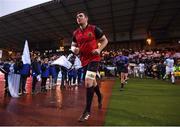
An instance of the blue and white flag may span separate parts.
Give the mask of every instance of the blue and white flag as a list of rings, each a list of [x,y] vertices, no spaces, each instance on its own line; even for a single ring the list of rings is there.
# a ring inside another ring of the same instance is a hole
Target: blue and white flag
[[[27,40],[25,42],[22,58],[23,64],[31,64],[30,54]]]
[[[8,85],[9,91],[12,97],[19,97],[18,92],[19,94],[19,89],[20,79],[20,75],[18,74],[9,74],[8,77],[8,83],[9,87]]]

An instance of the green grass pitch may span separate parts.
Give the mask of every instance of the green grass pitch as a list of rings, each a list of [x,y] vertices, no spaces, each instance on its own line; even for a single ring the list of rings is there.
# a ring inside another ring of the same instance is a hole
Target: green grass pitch
[[[172,85],[170,82],[152,79],[139,79],[135,78],[137,79],[131,79],[129,80],[127,85],[125,85],[125,89],[122,91],[120,91],[120,81],[117,79],[114,86],[113,85],[112,95],[108,107],[106,115],[105,124],[107,126],[131,126],[135,125],[140,126],[163,126],[176,125],[176,126],[180,125],[180,85]]]

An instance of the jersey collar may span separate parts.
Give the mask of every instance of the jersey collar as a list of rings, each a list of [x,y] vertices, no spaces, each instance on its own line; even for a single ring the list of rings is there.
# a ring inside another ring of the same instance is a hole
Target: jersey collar
[[[81,27],[80,28],[81,31],[84,31],[89,25],[88,23],[84,29]]]

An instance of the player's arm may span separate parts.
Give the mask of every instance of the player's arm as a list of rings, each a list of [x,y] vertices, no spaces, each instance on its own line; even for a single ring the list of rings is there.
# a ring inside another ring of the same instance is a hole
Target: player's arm
[[[96,49],[91,52],[94,54],[100,54],[103,49],[105,48],[108,43],[108,41],[106,37],[101,29],[97,27],[95,27],[95,34],[97,41],[97,43],[100,43],[100,46]]]
[[[97,48],[101,51],[100,52],[105,48],[108,43],[108,41],[105,35],[103,35],[99,40],[98,38],[98,42],[101,44],[99,48]]]
[[[78,53],[79,55],[79,48],[77,47],[76,38],[73,36],[71,45],[71,49],[70,49],[73,53],[77,55]]]

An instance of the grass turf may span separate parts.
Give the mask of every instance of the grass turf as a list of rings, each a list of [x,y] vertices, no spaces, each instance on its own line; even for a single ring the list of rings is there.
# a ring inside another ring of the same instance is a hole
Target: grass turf
[[[130,79],[125,87],[124,91],[120,91],[120,81],[117,79],[114,86],[113,85],[112,95],[108,107],[105,121],[105,125],[108,126],[121,126],[119,125],[128,126],[136,125],[141,126],[147,126],[145,125],[152,126],[161,125],[165,126],[174,125],[180,125],[180,85],[173,85],[169,82],[159,80],[149,79]]]

